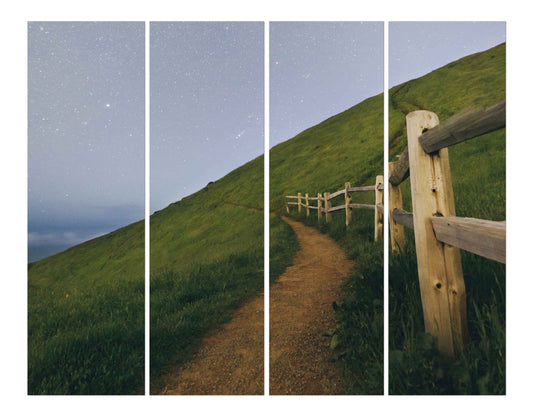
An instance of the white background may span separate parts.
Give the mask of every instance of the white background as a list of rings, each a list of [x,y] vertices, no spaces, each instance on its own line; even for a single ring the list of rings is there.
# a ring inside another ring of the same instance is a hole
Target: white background
[[[533,138],[528,124],[532,117],[531,61],[532,21],[524,2],[466,1],[449,0],[445,2],[415,1],[366,2],[354,1],[271,1],[258,3],[251,1],[206,1],[196,0],[187,2],[94,0],[87,2],[41,0],[4,3],[1,30],[2,53],[0,98],[2,129],[1,141],[2,227],[1,250],[2,268],[0,313],[1,333],[0,413],[6,415],[73,416],[116,415],[151,416],[161,413],[176,415],[254,416],[258,415],[337,416],[424,415],[443,416],[523,414],[532,408],[528,400],[531,376],[531,289],[531,222],[528,217],[530,197],[528,172]],[[507,22],[507,344],[507,395],[498,397],[394,397],[390,396],[360,397],[141,397],[51,397],[26,395],[27,245],[27,22],[36,20],[68,21],[159,20],[260,20],[356,21],[365,20],[398,21],[494,20]]]

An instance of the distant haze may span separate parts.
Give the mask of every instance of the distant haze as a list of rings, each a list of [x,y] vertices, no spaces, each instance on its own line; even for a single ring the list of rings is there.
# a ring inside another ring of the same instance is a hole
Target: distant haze
[[[144,218],[144,23],[30,22],[28,28],[28,237],[29,261],[35,260],[91,238]]]
[[[151,124],[150,129],[150,211],[158,210],[192,193],[263,153],[264,145],[264,28],[263,22],[184,22],[162,23],[150,23],[150,83]]]
[[[351,107],[367,98],[383,92],[384,77],[383,62],[384,55],[383,22],[270,22],[270,147],[289,139],[304,130]]]

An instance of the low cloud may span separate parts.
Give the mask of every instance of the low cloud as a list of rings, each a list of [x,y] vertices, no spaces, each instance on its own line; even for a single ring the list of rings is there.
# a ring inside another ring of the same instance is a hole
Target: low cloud
[[[69,231],[68,232],[46,233],[32,232],[28,233],[28,246],[32,247],[41,246],[75,245],[102,235],[106,233],[106,232],[87,234]]]

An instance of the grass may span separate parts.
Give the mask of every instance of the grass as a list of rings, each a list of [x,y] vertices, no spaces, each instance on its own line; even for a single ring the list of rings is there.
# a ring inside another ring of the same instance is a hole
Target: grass
[[[304,131],[295,137],[272,148],[270,154],[270,210],[277,215],[283,214],[285,209],[285,195],[295,195],[300,192],[315,196],[318,192],[333,191],[344,188],[345,181],[353,185],[374,185],[376,175],[383,173],[383,95],[377,95]],[[383,394],[383,242],[374,242],[374,213],[367,210],[354,210],[354,224],[346,231],[344,216],[342,212],[333,213],[333,222],[319,225],[315,210],[309,218],[297,214],[293,207],[291,215],[308,225],[316,227],[336,240],[346,252],[348,258],[354,260],[356,266],[343,285],[344,296],[337,309],[337,324],[332,333],[336,346],[332,353],[344,382],[344,389],[347,394]],[[354,203],[373,203],[374,193],[357,193],[353,199]],[[341,204],[343,197],[337,197],[333,205]]]
[[[321,232],[327,234],[335,240],[346,253],[347,258],[354,261],[355,267],[342,285],[344,296],[337,309],[337,323],[332,334],[336,339],[336,346],[332,352],[332,358],[336,361],[343,379],[345,394],[372,395],[383,394],[383,240],[374,241],[374,212],[369,210],[354,210],[354,223],[346,229],[344,212],[333,213],[331,222],[327,223],[323,220],[319,223],[316,216],[305,217],[303,213],[298,215],[295,209],[293,216],[309,226],[317,227]]]
[[[198,348],[202,337],[211,329],[230,319],[232,310],[263,290],[264,279],[263,248],[263,158],[259,157],[218,180],[210,183],[201,190],[154,214],[151,218],[151,252],[150,305],[151,327],[150,341],[151,351],[151,393],[159,393],[162,387],[161,375],[186,362]]]
[[[144,222],[139,222],[29,265],[28,310],[28,389],[31,394],[142,394],[144,390]],[[191,195],[151,215],[151,336],[151,365],[152,389],[156,391],[160,383],[158,377],[169,369],[188,360],[207,331],[229,319],[232,310],[263,289],[263,158],[259,157]],[[291,258],[279,258],[277,270],[282,271]],[[280,230],[279,238],[287,238],[287,230]]]
[[[32,394],[141,394],[144,388],[144,222],[139,222],[29,265],[28,274],[28,392]],[[205,332],[229,318],[231,310],[263,289],[263,160],[262,156],[151,216],[151,351],[153,390],[157,391],[160,374],[190,358]],[[468,350],[452,364],[443,360],[434,349],[434,342],[424,334],[412,239],[408,232],[408,249],[403,256],[391,256],[389,268],[390,323],[389,390],[392,394],[436,394],[505,394],[505,266],[463,252],[471,343]],[[341,189],[348,180],[353,186],[375,184],[375,176],[383,172],[382,113],[383,96],[374,96],[271,149],[271,186],[270,279],[275,280],[291,262],[298,248],[294,235],[278,216],[284,212],[284,196],[301,192],[316,193]],[[333,354],[344,377],[347,394],[380,394],[383,390],[383,331],[382,244],[373,242],[373,215],[356,209],[354,226],[345,230],[343,214],[333,213],[333,223],[318,225],[315,218],[301,219],[331,235],[357,264],[344,286],[344,298],[340,305],[335,333],[339,342]],[[488,106],[505,97],[505,44],[458,61],[390,90],[390,160],[406,147],[404,114],[415,109],[431,109],[443,120],[472,105]],[[505,130],[450,148],[450,159],[458,215],[499,220],[505,219]],[[404,207],[410,209],[408,181],[403,185]],[[353,202],[372,203],[370,196],[356,195]]]
[[[270,220],[270,240],[269,257],[270,261],[269,270],[269,277],[271,283],[278,277],[283,274],[287,267],[291,265],[294,258],[300,247],[299,242],[293,229],[278,216],[271,215]]]
[[[144,222],[138,222],[99,238],[87,242],[29,265],[28,276],[28,394],[143,394],[144,386]]]
[[[403,255],[391,255],[389,265],[389,315],[390,353],[389,390],[390,394],[505,394],[505,265],[462,251],[461,255],[467,293],[467,316],[471,342],[465,352],[452,363],[435,350],[435,341],[425,333],[418,282],[413,232],[407,231],[407,248]],[[449,64],[420,78],[390,89],[390,111],[391,117],[389,135],[390,159],[401,152],[406,145],[405,116],[409,111],[423,109],[435,112],[442,122],[454,114],[472,106],[489,107],[505,97],[505,43],[487,51],[469,56]],[[450,161],[457,216],[497,220],[505,220],[505,128],[450,148]],[[402,184],[404,208],[411,211],[409,180]]]

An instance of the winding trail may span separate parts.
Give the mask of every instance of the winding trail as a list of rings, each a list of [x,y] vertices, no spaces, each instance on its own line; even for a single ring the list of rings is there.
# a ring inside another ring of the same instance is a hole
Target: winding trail
[[[335,326],[335,315],[332,305],[333,301],[341,301],[340,285],[349,273],[352,263],[346,259],[344,251],[329,237],[312,228],[288,218],[283,218],[296,232],[301,248],[294,260],[294,264],[271,286],[270,293],[270,395],[298,394],[307,395],[342,394],[341,382],[336,372],[335,365],[331,360],[330,339],[322,335]]]
[[[332,239],[314,229],[288,218],[283,218],[296,232],[301,248],[295,257],[294,264],[270,287],[270,394],[342,394],[341,385],[335,370],[335,364],[331,362],[330,339],[323,336],[324,332],[329,330],[336,324],[332,303],[341,299],[340,285],[349,272],[351,265],[344,253]],[[264,391],[264,321],[264,295],[260,294],[233,312],[232,320],[211,332],[203,339],[200,349],[188,363],[162,377],[166,386],[161,394],[176,395],[203,395],[212,394],[225,395],[262,395]]]
[[[234,311],[231,320],[208,334],[203,340],[199,350],[190,361],[163,377],[166,387],[161,394],[174,395],[262,395],[264,391],[264,297],[262,293]]]

